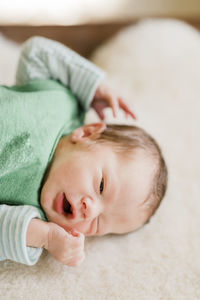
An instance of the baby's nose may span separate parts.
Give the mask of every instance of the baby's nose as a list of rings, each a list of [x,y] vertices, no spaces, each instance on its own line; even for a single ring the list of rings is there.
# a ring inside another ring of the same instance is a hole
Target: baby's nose
[[[90,219],[95,217],[99,214],[100,208],[99,204],[98,203],[98,202],[93,199],[92,199],[89,197],[83,197],[81,200],[82,208],[82,212],[84,219]]]

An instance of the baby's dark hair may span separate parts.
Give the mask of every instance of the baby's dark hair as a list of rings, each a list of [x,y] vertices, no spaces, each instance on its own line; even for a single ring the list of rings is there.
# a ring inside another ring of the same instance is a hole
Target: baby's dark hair
[[[107,127],[96,140],[96,142],[105,143],[111,143],[116,151],[125,154],[133,153],[135,150],[142,149],[146,155],[152,159],[155,167],[154,175],[152,179],[151,187],[148,199],[146,200],[146,204],[148,208],[148,221],[155,212],[159,206],[165,194],[167,188],[168,174],[167,167],[160,148],[154,138],[148,134],[145,130],[141,128],[136,126],[124,125],[108,124]]]

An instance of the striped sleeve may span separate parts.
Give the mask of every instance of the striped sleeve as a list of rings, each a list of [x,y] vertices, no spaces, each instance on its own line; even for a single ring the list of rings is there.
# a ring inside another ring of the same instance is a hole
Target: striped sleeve
[[[41,218],[39,211],[34,207],[26,205],[22,206],[16,206],[0,205],[0,260],[5,260],[7,259],[24,264],[30,265],[34,265],[38,260],[42,252],[42,248],[35,248],[26,246],[26,235],[29,223],[32,218]]]
[[[88,110],[98,85],[104,76],[104,72],[92,63],[64,45],[58,42],[42,37],[37,37],[37,36],[29,39],[23,44],[16,75],[16,84],[22,84],[35,79],[53,79],[61,81],[64,85],[68,87],[80,102],[82,106],[85,110]]]

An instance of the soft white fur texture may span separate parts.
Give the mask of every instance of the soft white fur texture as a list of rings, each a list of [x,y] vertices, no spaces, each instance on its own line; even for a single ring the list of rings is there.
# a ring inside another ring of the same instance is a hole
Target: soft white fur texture
[[[187,300],[200,299],[200,162],[199,158],[200,150],[199,134],[200,130],[200,34],[190,26],[175,20],[147,20],[124,30],[99,48],[93,56],[93,61],[106,70],[110,84],[128,99],[138,117],[137,123],[128,119],[129,123],[140,125],[150,132],[159,142],[165,156],[169,170],[169,187],[165,198],[160,208],[150,222],[139,231],[121,236],[112,235],[99,238],[87,238],[85,246],[86,259],[78,269],[61,265],[45,252],[36,266],[30,267],[7,261],[0,263],[0,299],[57,299],[61,300],[68,299],[72,300],[114,299],[155,300],[160,299]],[[10,84],[13,79],[15,64],[19,51],[18,47],[1,37],[0,74],[1,82]],[[92,112],[88,114],[87,122],[97,119]],[[124,122],[123,113],[117,121]],[[108,120],[112,121],[111,114],[108,110]]]

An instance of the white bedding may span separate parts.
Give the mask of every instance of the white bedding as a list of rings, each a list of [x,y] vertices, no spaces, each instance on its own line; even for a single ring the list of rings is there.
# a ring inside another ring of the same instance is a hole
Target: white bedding
[[[196,30],[181,22],[170,20],[148,20],[126,29],[98,49],[91,59],[107,71],[109,82],[117,89],[127,97],[138,116],[137,124],[145,128],[155,136],[160,143],[167,161],[169,169],[169,188],[166,196],[160,208],[149,224],[137,232],[121,236],[107,236],[99,238],[86,238],[86,260],[80,267],[74,268],[61,265],[45,252],[37,265],[30,267],[7,261],[0,263],[0,299],[32,299],[43,300],[48,299],[71,300],[118,299],[155,300],[159,299],[182,300],[200,300],[200,167],[200,144],[199,139],[200,123],[200,35]],[[0,37],[1,48],[0,63],[0,82],[11,84],[14,79],[14,71],[19,51],[19,47]],[[88,114],[87,122],[96,119],[92,112]],[[124,122],[122,114],[118,121]],[[112,121],[109,111],[108,118]]]

